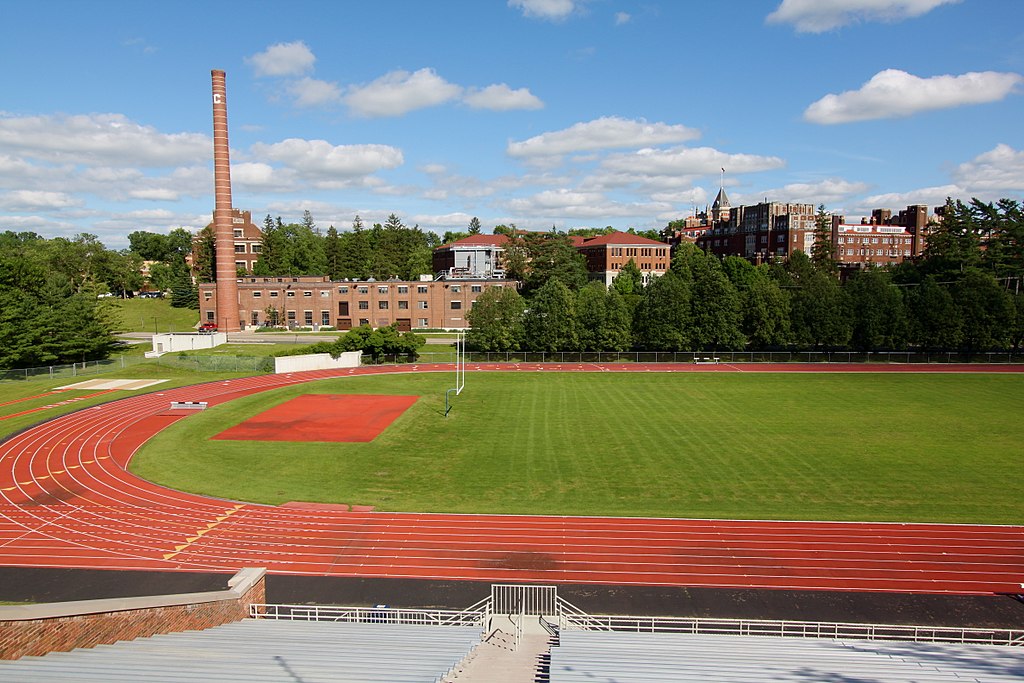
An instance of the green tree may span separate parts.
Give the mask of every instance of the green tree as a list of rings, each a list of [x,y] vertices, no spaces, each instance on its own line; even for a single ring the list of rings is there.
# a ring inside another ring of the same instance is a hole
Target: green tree
[[[643,287],[643,277],[641,272],[632,258],[619,270],[619,272],[612,281],[612,288],[624,296],[634,295],[638,295],[641,291]]]
[[[170,305],[175,308],[182,308],[199,309],[198,290],[187,272],[177,274],[173,284]]]
[[[327,231],[324,248],[327,268],[327,274],[333,282],[342,278],[342,263],[341,242],[338,232],[332,224]]]
[[[574,351],[579,349],[579,331],[574,293],[559,279],[552,278],[534,292],[529,299],[529,306],[525,316],[526,343],[530,349],[538,351]]]
[[[749,342],[754,348],[763,349],[784,346],[791,343],[789,300],[775,279],[769,276],[767,269],[760,267],[751,271],[753,275],[745,289],[740,290],[742,318],[742,329]]]
[[[289,272],[292,261],[288,241],[281,218],[277,217],[276,221],[268,214],[264,220],[262,232],[260,255],[254,267],[254,274],[261,276],[281,276],[298,274]]]
[[[476,235],[481,233],[481,226],[480,222],[478,218],[474,216],[470,220],[468,228],[468,235]]]
[[[871,268],[857,274],[847,285],[853,318],[851,342],[855,348],[862,351],[892,350],[904,348],[907,340],[907,312],[901,291],[892,282],[890,275],[885,270]]]
[[[969,268],[981,265],[981,247],[980,231],[970,207],[961,201],[947,198],[939,224],[933,228],[927,239],[922,267],[925,274],[933,274],[944,280],[953,277],[958,277]]]
[[[969,355],[979,351],[1004,348],[1009,345],[1013,322],[1014,310],[1011,295],[1003,289],[992,275],[972,268],[953,287],[951,294],[963,321],[962,348]]]
[[[637,346],[645,350],[662,351],[681,351],[691,349],[690,286],[671,269],[665,275],[654,279],[644,288],[633,317],[635,339]]]
[[[359,215],[355,215],[351,232],[345,233],[342,243],[341,256],[341,274],[344,279],[365,279],[369,277],[371,272],[370,256],[371,246],[362,221]]]
[[[504,352],[520,350],[525,336],[524,319],[525,302],[514,287],[492,287],[487,289],[478,297],[467,315],[467,319],[471,327],[466,334],[466,346],[473,350],[487,352]]]
[[[848,297],[834,277],[824,272],[815,271],[799,281],[797,288],[793,292],[791,302],[791,322],[793,335],[796,343],[804,347],[843,347],[849,342],[851,331]]]
[[[524,290],[528,293],[536,291],[553,279],[561,283],[574,292],[587,284],[588,278],[584,257],[577,251],[567,235],[549,233],[528,235],[526,239],[526,247],[530,258],[524,282]]]
[[[604,287],[600,282],[591,282],[576,293],[576,304],[578,323],[580,348],[585,351],[623,351],[629,349],[632,344],[631,319],[630,312],[623,297],[618,291]]]
[[[928,351],[955,349],[959,347],[962,339],[963,323],[960,311],[953,299],[948,287],[938,284],[934,276],[928,276],[909,294],[910,325],[909,336],[911,342]]]
[[[832,237],[832,216],[826,210],[824,204],[819,204],[815,218],[814,241],[812,246],[811,261],[819,271],[834,275],[838,273],[838,267],[835,247]]]
[[[198,281],[203,283],[216,282],[216,241],[214,229],[209,225],[200,232],[194,248],[195,259],[193,267]]]
[[[691,277],[691,307],[692,341],[696,349],[716,350],[741,348],[745,343],[741,327],[741,312],[740,297],[736,289],[723,272],[717,258],[697,251],[689,262],[689,270]]]

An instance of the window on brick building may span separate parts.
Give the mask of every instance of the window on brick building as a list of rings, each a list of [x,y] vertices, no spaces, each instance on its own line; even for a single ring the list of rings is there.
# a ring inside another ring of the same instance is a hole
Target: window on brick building
[[[358,309],[361,310],[368,310],[369,308],[369,302],[364,300],[362,300],[358,302]]]
[[[382,301],[378,301],[378,309],[381,310],[387,310],[389,307],[389,302],[385,300],[380,300]]]

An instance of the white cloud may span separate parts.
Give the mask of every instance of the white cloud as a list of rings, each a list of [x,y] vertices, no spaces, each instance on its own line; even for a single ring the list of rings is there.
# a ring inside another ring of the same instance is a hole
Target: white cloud
[[[542,19],[552,21],[560,21],[572,14],[582,4],[577,0],[508,0],[508,6],[515,9],[519,9],[525,17]]]
[[[908,205],[917,204],[926,204],[930,206],[938,206],[944,204],[947,197],[965,197],[966,192],[963,187],[953,184],[948,185],[928,187],[900,193],[886,193],[869,196],[864,198],[864,204],[862,208],[865,213],[874,208],[902,208]]]
[[[603,193],[560,188],[542,191],[529,197],[512,199],[504,203],[503,208],[513,215],[549,222],[567,219],[576,220],[589,219],[602,220],[615,217],[647,216],[669,210],[672,205],[657,202],[637,203],[620,202],[610,199]]]
[[[803,114],[806,121],[826,125],[866,120],[904,117],[925,111],[998,101],[1013,93],[1024,80],[1018,73],[972,72],[958,76],[944,75],[924,79],[894,68],[877,73],[859,90],[827,95],[809,106]]]
[[[401,150],[387,145],[335,145],[323,140],[308,140],[291,138],[274,144],[257,144],[252,147],[252,155],[281,163],[293,169],[304,177],[314,177],[348,179],[400,166],[404,160]],[[252,169],[254,175],[257,169]]]
[[[397,116],[422,108],[439,105],[457,98],[462,94],[463,87],[444,81],[433,69],[424,68],[415,72],[397,71],[391,72],[364,86],[352,86],[345,95],[344,101],[353,112],[361,116],[372,117]]]
[[[138,166],[147,167],[173,166],[183,163],[194,163],[210,156],[212,145],[210,137],[195,133],[166,134],[134,122],[119,114],[90,114],[86,115],[46,115],[22,117],[0,117],[0,149],[7,151],[16,150],[26,156],[51,163],[80,163],[92,165],[98,163],[126,167]]]
[[[630,22],[632,17],[629,13],[623,12],[617,12],[615,15],[615,25],[617,26],[625,24]]]
[[[869,184],[862,182],[853,182],[834,178],[830,178],[814,183],[791,183],[777,189],[767,190],[759,194],[766,196],[775,201],[832,205],[842,202],[852,196],[865,192],[870,188]]]
[[[544,105],[542,101],[531,93],[526,87],[514,90],[507,85],[503,83],[491,85],[479,90],[472,90],[464,96],[463,101],[471,107],[477,109],[487,109],[497,111],[542,109]]]
[[[819,33],[862,21],[896,22],[922,15],[942,5],[956,3],[960,0],[783,0],[777,9],[766,18],[767,23],[790,23],[800,32]]]
[[[256,162],[232,163],[231,174],[233,184],[251,190],[276,188],[281,189],[286,183],[285,179],[269,164]]]
[[[680,124],[648,123],[644,119],[630,120],[617,117],[603,117],[594,121],[578,123],[566,129],[542,134],[521,142],[510,142],[506,152],[513,157],[557,156],[575,152],[593,151],[614,148],[637,147],[680,142],[698,138],[700,133]]]
[[[63,192],[27,190],[15,190],[0,196],[0,206],[6,210],[15,211],[59,210],[64,208],[81,206],[84,202]]]
[[[294,99],[295,107],[315,107],[340,102],[342,97],[341,90],[336,84],[316,79],[306,77],[286,84],[286,90]]]
[[[280,43],[272,45],[262,52],[257,53],[244,59],[246,63],[252,65],[258,77],[269,76],[274,77],[302,75],[312,69],[316,59],[313,53],[302,40],[289,43]]]
[[[174,202],[180,198],[180,194],[175,190],[168,188],[150,188],[148,189],[140,189],[129,191],[128,196],[134,199],[153,201]]]
[[[602,163],[602,169],[619,172],[652,175],[678,176],[718,174],[721,168],[726,168],[730,174],[749,173],[781,168],[786,164],[780,157],[745,154],[730,154],[708,147],[701,148],[643,149],[634,153],[612,155]]]
[[[981,194],[1024,191],[1024,151],[1020,151],[1001,143],[991,150],[976,157],[971,161],[960,164],[952,175],[957,183]]]

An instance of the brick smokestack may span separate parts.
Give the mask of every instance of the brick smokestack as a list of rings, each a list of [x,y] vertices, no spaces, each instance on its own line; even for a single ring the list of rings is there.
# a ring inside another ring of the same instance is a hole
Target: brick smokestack
[[[234,247],[227,115],[225,71],[212,69],[214,149],[215,195],[214,223],[216,251],[216,322],[220,332],[239,332],[237,275],[234,260]]]

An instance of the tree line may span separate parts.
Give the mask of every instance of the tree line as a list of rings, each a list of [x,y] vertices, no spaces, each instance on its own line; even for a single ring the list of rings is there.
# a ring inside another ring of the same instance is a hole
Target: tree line
[[[0,369],[31,367],[104,359],[121,346],[115,335],[116,319],[108,295],[133,291],[141,282],[139,257],[133,253],[108,250],[92,235],[83,233],[70,238],[45,239],[33,232],[0,232]]]
[[[842,277],[824,230],[810,255],[797,251],[784,261],[756,266],[739,257],[718,258],[688,243],[678,247],[668,272],[645,283],[634,263],[629,261],[608,289],[598,282],[587,283],[580,267],[556,237],[546,248],[523,239],[509,249],[513,269],[522,268],[523,294],[509,288],[492,288],[479,297],[468,315],[467,345],[478,351],[712,351],[750,349],[958,350],[968,354],[985,350],[1020,349],[1024,340],[1024,224],[1019,203],[1008,199],[989,204],[974,200],[968,203],[948,201],[939,224],[933,227],[924,257],[892,268],[870,268]]]

